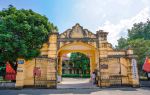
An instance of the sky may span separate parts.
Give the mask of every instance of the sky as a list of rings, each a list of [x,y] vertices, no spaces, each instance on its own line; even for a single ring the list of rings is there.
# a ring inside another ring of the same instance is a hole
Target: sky
[[[32,10],[48,17],[49,21],[53,23],[58,27],[59,31],[59,33],[61,33],[75,25],[76,23],[80,23],[80,25],[84,28],[89,30],[93,32],[94,33],[99,30],[103,30],[110,33],[108,35],[108,40],[113,46],[117,44],[117,40],[122,36],[123,37],[127,37],[127,29],[131,29],[131,28],[134,23],[145,22],[149,17],[150,19],[150,9],[149,4],[150,6],[150,0],[0,0],[0,10],[4,9],[2,8],[7,8],[10,4],[14,6],[19,9],[23,8],[26,9],[32,9]]]

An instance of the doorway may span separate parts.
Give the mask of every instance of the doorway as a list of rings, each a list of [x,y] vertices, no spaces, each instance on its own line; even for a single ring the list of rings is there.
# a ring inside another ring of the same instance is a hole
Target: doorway
[[[70,44],[66,44],[68,45],[64,46],[58,50],[58,54],[57,71],[58,76],[57,77],[58,81],[57,88],[86,88],[95,87],[95,86],[91,81],[91,75],[94,71],[96,68],[96,49],[90,45],[89,45],[85,43],[72,43]]]

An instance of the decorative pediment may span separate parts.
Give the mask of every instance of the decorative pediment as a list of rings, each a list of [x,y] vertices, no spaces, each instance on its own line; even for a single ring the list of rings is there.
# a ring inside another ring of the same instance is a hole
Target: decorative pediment
[[[73,29],[69,29],[64,32],[61,34],[60,33],[60,38],[96,38],[96,35],[88,30],[86,29],[82,29],[84,28],[77,23],[76,25],[71,28]]]
[[[81,45],[74,45],[66,47],[62,50],[91,50],[91,48]]]
[[[86,36],[86,34],[82,27],[78,24],[77,24],[72,28],[72,32],[71,30],[69,37],[70,35],[70,39],[71,37],[74,38],[84,38],[82,37]]]
[[[60,48],[60,50],[95,50],[95,47],[89,44],[81,42],[72,42],[74,43],[70,43],[65,45]]]

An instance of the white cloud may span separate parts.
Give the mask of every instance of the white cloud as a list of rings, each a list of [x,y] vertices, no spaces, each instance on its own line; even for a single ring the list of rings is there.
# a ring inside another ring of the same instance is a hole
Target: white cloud
[[[109,42],[110,42],[114,45],[118,44],[117,43],[117,41],[121,36],[126,37],[127,35],[127,29],[130,29],[133,25],[135,23],[142,22],[146,22],[149,17],[150,19],[150,11],[148,7],[147,7],[142,10],[135,16],[131,18],[125,19],[120,20],[117,24],[114,24],[109,21],[106,21],[103,26],[99,27],[99,29],[101,29],[105,31],[109,32],[108,38]]]
[[[74,15],[76,19],[76,21],[80,23],[86,28],[94,32],[100,29],[100,30],[104,30],[107,32],[109,32],[108,38],[109,42],[116,46],[117,42],[117,41],[121,36],[126,37],[127,35],[127,29],[130,29],[133,25],[135,23],[141,22],[145,22],[149,17],[150,19],[150,12],[149,8],[150,2],[149,0],[123,0],[125,1],[119,0],[76,0],[79,2],[75,4],[74,11],[75,14]]]
[[[130,15],[134,13],[135,12],[130,12],[133,10],[130,8],[133,3],[134,0],[123,0],[125,1],[119,0],[77,0],[77,4],[76,2],[73,12],[74,10],[74,16],[76,17],[77,21],[82,23],[86,26],[89,26],[86,28],[90,28],[94,30],[97,28],[92,28],[99,25],[105,22],[106,20],[107,19],[112,20],[114,22],[118,21],[121,17],[122,18],[126,17],[126,15]]]
[[[143,2],[145,6],[149,6],[150,4],[149,0],[141,0],[142,2],[142,4]]]

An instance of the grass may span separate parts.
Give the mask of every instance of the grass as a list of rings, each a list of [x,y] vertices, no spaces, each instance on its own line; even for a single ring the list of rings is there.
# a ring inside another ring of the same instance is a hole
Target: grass
[[[0,76],[0,83],[5,82],[12,82],[10,80],[6,80],[2,78],[4,77]]]
[[[82,74],[84,75],[78,74],[63,74],[62,77],[77,78],[90,78],[90,74]]]

